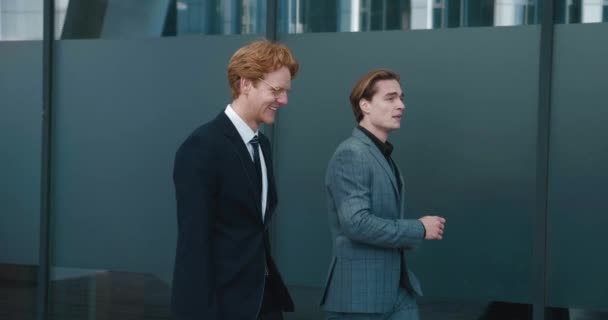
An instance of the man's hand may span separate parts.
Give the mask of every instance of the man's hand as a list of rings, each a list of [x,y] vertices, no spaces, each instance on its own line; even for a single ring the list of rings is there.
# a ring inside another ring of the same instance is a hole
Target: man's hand
[[[425,216],[418,219],[420,221],[421,221],[426,231],[425,240],[440,240],[442,239],[445,226],[446,219],[442,217],[438,216]]]

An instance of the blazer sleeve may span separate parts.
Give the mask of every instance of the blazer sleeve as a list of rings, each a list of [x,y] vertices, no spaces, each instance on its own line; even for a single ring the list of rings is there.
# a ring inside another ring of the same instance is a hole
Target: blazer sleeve
[[[372,178],[372,169],[370,165],[371,159],[365,154],[366,150],[348,148],[339,148],[330,162],[326,179],[326,185],[334,203],[342,232],[351,240],[381,247],[394,248],[414,248],[422,242],[424,234],[424,227],[420,221],[413,219],[388,219],[380,217],[371,212]]]
[[[212,153],[208,145],[196,140],[189,140],[182,145],[176,154],[173,175],[176,193],[177,206],[178,236],[173,285],[172,308],[177,319],[203,319],[214,320],[218,319],[217,308],[217,301],[215,296],[211,260],[211,230],[212,216],[215,209],[214,195],[217,189],[217,179],[213,164]]]

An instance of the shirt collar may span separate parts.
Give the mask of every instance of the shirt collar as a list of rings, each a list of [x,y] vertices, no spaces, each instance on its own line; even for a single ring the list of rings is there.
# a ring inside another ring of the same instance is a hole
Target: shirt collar
[[[245,122],[234,110],[229,103],[225,110],[226,117],[227,116],[236,128],[240,136],[246,145],[248,144],[252,138],[256,135],[258,135],[258,131],[253,131]]]
[[[360,125],[358,125],[357,128],[369,137],[380,151],[387,159],[391,156],[393,150],[393,146],[387,139],[386,143],[383,142],[379,139],[373,134],[369,131]]]

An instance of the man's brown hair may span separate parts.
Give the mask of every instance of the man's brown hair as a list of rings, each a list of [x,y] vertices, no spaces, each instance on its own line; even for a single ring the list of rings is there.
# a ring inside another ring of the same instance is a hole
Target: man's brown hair
[[[351,92],[350,97],[351,106],[357,122],[358,124],[363,118],[363,113],[359,104],[360,100],[364,99],[370,101],[376,93],[377,91],[376,83],[381,80],[395,80],[400,83],[400,76],[394,71],[387,69],[377,69],[369,72],[360,78],[354,86]]]
[[[299,65],[289,48],[283,44],[275,43],[264,39],[251,42],[236,51],[229,61],[227,69],[228,79],[233,100],[240,95],[240,89],[239,82],[241,78],[250,80],[257,84],[259,78],[262,78],[264,74],[272,72],[284,67],[288,67],[292,80],[299,71]]]

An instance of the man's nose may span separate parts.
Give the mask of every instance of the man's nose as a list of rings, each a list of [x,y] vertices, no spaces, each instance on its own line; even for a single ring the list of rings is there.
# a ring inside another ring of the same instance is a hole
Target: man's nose
[[[277,98],[277,102],[282,105],[286,105],[288,102],[288,96],[287,92],[282,92]]]
[[[399,110],[403,110],[405,109],[405,105],[403,101],[400,101],[398,107]]]

